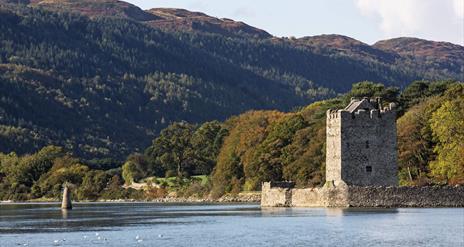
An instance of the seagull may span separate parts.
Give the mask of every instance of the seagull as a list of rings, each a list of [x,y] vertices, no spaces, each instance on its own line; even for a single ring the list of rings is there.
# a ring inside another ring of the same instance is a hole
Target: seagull
[[[138,234],[135,238],[137,240],[141,239],[140,238]]]
[[[158,237],[161,238],[164,236],[161,234],[159,234]]]
[[[140,243],[144,240],[140,239],[136,241],[138,242],[139,243]]]
[[[87,239],[87,235],[84,235],[83,238],[86,239]]]
[[[99,236],[99,233],[97,232],[96,231],[95,236]]]

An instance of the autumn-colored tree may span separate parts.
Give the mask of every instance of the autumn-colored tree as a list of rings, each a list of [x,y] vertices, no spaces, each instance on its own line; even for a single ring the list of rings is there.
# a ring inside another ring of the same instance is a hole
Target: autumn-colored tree
[[[440,104],[440,99],[436,97],[435,98],[431,98],[413,107],[402,116],[397,122],[398,148],[398,155],[400,174],[400,184],[405,185],[429,183],[428,178],[429,169],[428,165],[430,161],[434,159],[433,147],[435,143],[432,139],[432,131],[428,122],[433,112]]]
[[[269,131],[268,126],[272,123],[283,117],[285,114],[275,111],[251,111],[237,117],[231,118],[225,124],[230,126],[229,135],[224,139],[224,143],[218,156],[218,161],[212,175],[213,189],[213,194],[218,195],[235,190],[244,184],[244,178],[251,177],[257,168],[253,167],[252,164],[255,154],[256,148],[266,137]],[[232,187],[232,180],[235,182]]]

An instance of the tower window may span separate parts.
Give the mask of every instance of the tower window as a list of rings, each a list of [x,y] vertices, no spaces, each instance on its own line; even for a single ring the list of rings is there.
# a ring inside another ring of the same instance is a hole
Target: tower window
[[[369,141],[366,141],[365,144],[367,150],[369,147]]]
[[[371,173],[372,171],[372,166],[366,166],[365,168],[366,172]]]

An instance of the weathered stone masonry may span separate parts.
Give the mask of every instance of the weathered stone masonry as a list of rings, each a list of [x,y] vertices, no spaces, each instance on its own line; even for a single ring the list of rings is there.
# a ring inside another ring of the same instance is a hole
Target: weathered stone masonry
[[[344,110],[327,110],[326,184],[322,187],[298,189],[293,187],[293,182],[271,182],[263,183],[261,201],[262,207],[464,207],[464,187],[398,187],[397,168],[396,119],[395,106],[391,104],[383,109],[381,99],[371,100],[365,98],[361,100],[353,99]]]
[[[426,187],[406,187],[384,186],[326,186],[318,188],[306,188],[302,189],[290,188],[274,187],[269,183],[264,183],[262,193],[261,206],[266,207],[464,207],[464,186],[449,187],[451,186],[437,187],[430,186]]]
[[[327,111],[327,122],[326,135],[327,140],[326,163],[326,181],[333,181],[337,187],[341,182],[350,185],[364,186],[377,185],[394,186],[398,184],[397,174],[396,127],[396,116],[393,103],[387,108],[381,108],[381,100],[371,101],[366,98],[359,101],[353,99],[345,109],[341,110],[331,110]]]

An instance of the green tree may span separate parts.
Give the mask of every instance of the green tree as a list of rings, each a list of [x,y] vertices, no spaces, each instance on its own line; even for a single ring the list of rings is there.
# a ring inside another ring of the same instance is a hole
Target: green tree
[[[450,80],[446,80],[444,81],[414,81],[401,93],[400,98],[400,104],[402,108],[401,110],[407,110],[412,106],[417,104],[431,96],[437,96],[441,95],[452,85],[458,82]]]
[[[194,160],[194,173],[197,175],[210,175],[217,161],[217,156],[221,147],[223,143],[223,140],[228,133],[227,129],[224,128],[222,124],[217,121],[213,121],[211,122],[207,122],[201,125],[193,134],[190,141],[193,150]]]
[[[460,89],[460,91],[454,100],[445,101],[438,110],[434,112],[430,121],[434,137],[437,139],[438,143],[434,150],[437,154],[437,158],[430,165],[431,170],[433,175],[452,184],[464,183],[464,129],[464,85],[457,85]]]
[[[166,174],[175,174],[179,177],[188,176],[192,174],[195,160],[194,151],[190,140],[195,130],[195,126],[184,122],[178,122],[170,125],[161,131],[160,136],[153,141],[153,145],[146,152],[149,157],[154,161],[155,165],[158,164],[162,166],[166,172]]]
[[[72,157],[66,155],[58,158],[53,162],[52,168],[46,173],[41,176],[37,183],[43,196],[50,198],[60,198],[61,194],[61,190],[64,183],[71,183],[78,188],[82,182],[85,175],[89,170],[87,166],[82,164],[76,159]],[[72,194],[76,194],[75,189]]]
[[[352,85],[351,92],[347,93],[345,98],[347,102],[352,97],[358,98],[367,97],[371,98],[380,97],[382,98],[384,102],[398,102],[399,89],[396,87],[386,87],[380,83],[376,83],[368,81],[362,81],[364,82],[359,82]]]
[[[82,183],[79,187],[77,192],[79,200],[83,200],[86,199],[91,200],[95,200],[99,198],[101,193],[106,186],[109,179],[107,174],[104,172],[100,170],[91,170],[86,173],[82,181]]]
[[[133,154],[128,157],[127,161],[123,164],[122,169],[122,175],[124,179],[126,184],[130,184],[139,180],[145,177],[149,174],[149,163],[143,155],[139,154]]]

